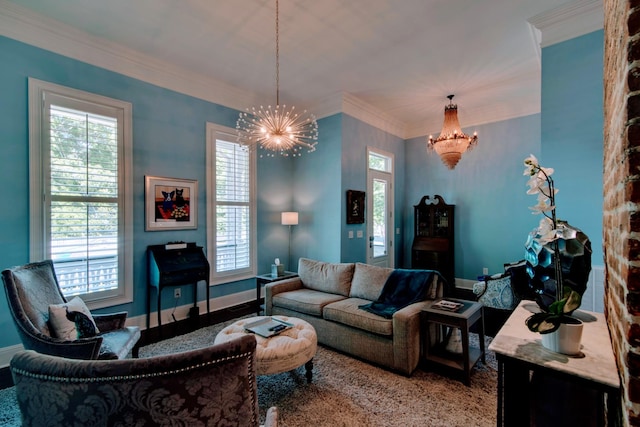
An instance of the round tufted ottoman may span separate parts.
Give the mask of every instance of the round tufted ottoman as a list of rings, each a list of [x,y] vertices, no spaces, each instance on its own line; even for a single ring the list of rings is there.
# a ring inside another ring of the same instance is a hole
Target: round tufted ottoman
[[[258,375],[276,374],[293,370],[305,364],[307,381],[311,382],[313,365],[312,361],[317,349],[317,335],[312,325],[301,319],[284,316],[273,316],[295,326],[286,330],[277,335],[267,338],[253,333],[257,341],[256,358],[256,370]],[[243,329],[245,325],[264,318],[264,316],[256,316],[234,322],[220,331],[214,340],[215,344],[228,341],[239,335],[250,334]]]

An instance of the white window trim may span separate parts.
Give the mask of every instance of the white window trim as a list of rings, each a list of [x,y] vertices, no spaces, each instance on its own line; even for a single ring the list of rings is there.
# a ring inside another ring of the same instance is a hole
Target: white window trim
[[[28,78],[29,106],[29,165],[43,165],[43,155],[41,146],[43,110],[42,101],[46,93],[53,93],[57,95],[122,109],[124,113],[123,128],[123,158],[119,159],[119,163],[124,168],[119,178],[119,188],[123,189],[122,205],[123,212],[119,229],[123,230],[123,234],[119,234],[119,242],[118,247],[120,264],[118,269],[120,288],[118,294],[99,299],[90,299],[85,301],[90,309],[95,309],[133,302],[133,256],[132,252],[133,242],[133,194],[132,185],[133,181],[132,118],[132,104],[122,101],[35,79]],[[44,260],[48,255],[44,244],[46,222],[44,217],[43,200],[43,184],[42,167],[30,167],[30,262]]]
[[[206,127],[206,179],[207,245],[207,252],[211,266],[210,273],[210,283],[214,285],[254,278],[257,273],[257,190],[257,162],[255,150],[250,150],[250,167],[251,171],[250,178],[250,217],[251,237],[250,266],[246,270],[221,273],[216,273],[216,239],[215,232],[216,228],[215,219],[216,215],[215,198],[215,143],[218,138],[233,141],[237,140],[235,129],[207,122]]]

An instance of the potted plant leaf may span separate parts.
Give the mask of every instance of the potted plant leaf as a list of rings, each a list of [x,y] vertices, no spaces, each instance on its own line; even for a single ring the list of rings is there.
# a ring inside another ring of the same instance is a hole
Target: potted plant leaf
[[[555,194],[559,191],[555,188],[552,176],[554,169],[541,166],[535,156],[531,155],[524,160],[525,168],[524,175],[529,176],[527,194],[537,195],[537,204],[531,208],[534,214],[542,214],[542,218],[538,226],[529,235],[525,246],[526,250],[525,255],[529,285],[532,289],[541,312],[532,314],[525,322],[531,331],[543,334],[543,345],[555,351],[570,354],[576,353],[576,343],[568,349],[560,348],[560,340],[564,340],[566,332],[563,325],[579,325],[579,332],[574,332],[580,339],[582,322],[570,315],[581,305],[582,297],[586,289],[591,266],[591,244],[588,237],[579,229],[563,221],[556,218]]]

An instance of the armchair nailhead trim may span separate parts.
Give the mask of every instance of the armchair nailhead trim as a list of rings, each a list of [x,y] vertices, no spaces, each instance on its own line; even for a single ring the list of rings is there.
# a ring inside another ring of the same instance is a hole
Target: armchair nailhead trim
[[[253,358],[250,358],[249,367],[248,377],[249,381],[251,387],[256,389],[257,391],[257,384],[254,386],[256,379],[254,374],[255,370],[253,364]],[[258,424],[258,420],[257,420],[255,411],[253,411],[252,414],[252,425],[256,425]],[[257,403],[255,401],[253,393],[251,395],[251,401],[252,407],[255,407]]]
[[[23,369],[11,368],[16,373],[31,378],[40,379],[50,381],[68,383],[94,383],[105,382],[124,381],[133,379],[135,380],[177,374],[194,370],[232,360],[245,358],[249,357],[251,369],[253,366],[253,360],[251,351],[240,354],[231,356],[227,356],[211,361],[198,363],[190,366],[172,370],[142,374],[117,376],[82,378],[73,378],[56,376],[44,374],[37,374]],[[250,375],[250,381],[253,383],[255,379]],[[253,372],[252,368],[249,372]],[[135,359],[138,360],[145,360],[143,359]]]

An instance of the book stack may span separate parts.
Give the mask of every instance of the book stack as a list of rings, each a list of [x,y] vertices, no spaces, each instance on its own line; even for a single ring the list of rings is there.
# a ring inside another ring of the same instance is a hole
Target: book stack
[[[432,308],[455,312],[459,310],[463,305],[464,304],[458,302],[445,300],[440,300],[432,305]]]

